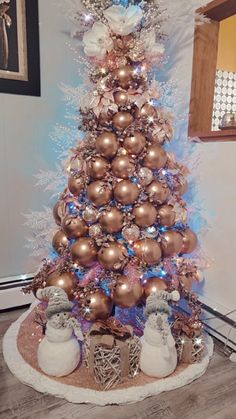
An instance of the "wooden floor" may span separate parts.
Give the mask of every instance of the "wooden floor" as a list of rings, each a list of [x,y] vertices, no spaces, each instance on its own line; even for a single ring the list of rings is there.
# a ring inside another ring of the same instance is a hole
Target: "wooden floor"
[[[74,405],[63,400],[41,394],[22,384],[11,374],[4,362],[1,348],[0,357],[0,419],[11,419],[15,418],[26,419],[48,419],[131,419],[158,418],[173,419],[236,419],[236,365],[231,362],[218,351],[216,350],[207,373],[198,380],[190,385],[174,391],[162,394],[158,396],[150,398],[138,403],[125,406],[98,407],[94,405]],[[17,310],[0,314],[0,336],[1,340],[8,327],[24,310]]]

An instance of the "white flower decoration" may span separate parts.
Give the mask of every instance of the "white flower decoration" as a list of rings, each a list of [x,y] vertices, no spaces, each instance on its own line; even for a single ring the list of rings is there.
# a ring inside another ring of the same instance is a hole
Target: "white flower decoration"
[[[109,30],[107,26],[101,22],[95,22],[90,30],[85,33],[83,38],[84,50],[86,55],[95,57],[100,58],[104,58],[107,52],[111,51],[113,47],[113,42],[110,36]]]
[[[132,5],[127,8],[120,5],[119,6],[113,5],[104,11],[104,15],[107,20],[110,27],[113,32],[119,35],[127,35],[131,33],[135,28],[142,18],[143,14],[142,9],[138,6]]]
[[[146,31],[141,34],[141,40],[143,43],[146,53],[152,55],[163,55],[165,51],[164,45],[163,44],[156,41],[156,35],[154,30],[150,30],[152,31],[146,32]]]

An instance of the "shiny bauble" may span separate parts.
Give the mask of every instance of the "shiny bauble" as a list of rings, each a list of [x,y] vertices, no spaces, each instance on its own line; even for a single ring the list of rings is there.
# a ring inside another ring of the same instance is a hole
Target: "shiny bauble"
[[[127,179],[134,173],[135,169],[135,163],[131,160],[129,156],[125,155],[121,155],[114,158],[111,166],[113,175],[117,177],[117,178],[126,179]]]
[[[156,203],[157,204],[162,204],[166,201],[170,194],[170,190],[169,190],[168,186],[158,181],[154,180],[146,189],[147,194],[148,194],[151,201]]]
[[[86,207],[82,214],[83,218],[87,223],[92,224],[96,222],[98,217],[98,211],[95,209],[91,207]]]
[[[130,280],[127,276],[121,275],[117,278],[113,291],[112,295],[114,304],[122,308],[130,308],[136,306],[141,299],[143,294],[143,288],[140,282],[138,280],[134,283],[130,284]]]
[[[113,121],[113,125],[117,130],[122,131],[126,129],[129,125],[131,125],[134,119],[131,113],[124,111],[120,111],[114,115],[112,121]]]
[[[115,134],[111,132],[104,132],[98,136],[96,140],[96,148],[97,152],[101,154],[104,157],[109,158],[107,159],[112,158],[116,155],[119,145],[117,138]]]
[[[127,261],[127,251],[125,247],[121,244],[117,242],[111,242],[106,246],[104,246],[99,250],[98,255],[98,259],[100,263],[105,269],[114,270],[118,270],[122,269],[125,265]]]
[[[156,220],[157,216],[157,211],[155,207],[150,203],[146,202],[139,205],[133,209],[132,214],[135,218],[135,223],[140,227],[148,227],[154,224]]]
[[[145,103],[141,108],[140,110],[138,107],[135,113],[136,118],[137,117],[146,118],[150,117],[153,118],[156,116],[157,112],[155,107],[148,103]]]
[[[127,93],[128,92],[122,91],[119,91],[115,92],[113,96],[114,96],[114,100],[117,105],[120,106],[127,106],[127,105],[129,101],[129,97]]]
[[[113,304],[112,299],[108,296],[107,296],[105,292],[100,289],[97,289],[87,294],[81,301],[83,305],[83,309],[81,311],[82,316],[88,321],[104,320],[108,318],[111,314],[113,306]]]
[[[166,227],[172,227],[175,223],[176,217],[176,213],[171,205],[163,205],[159,207],[157,211],[157,220],[160,225]]]
[[[166,291],[167,289],[167,283],[163,279],[156,277],[152,277],[154,278],[149,278],[145,279],[143,283],[144,291],[144,296],[145,298],[149,297],[152,293],[155,293],[159,291]]]
[[[167,159],[167,154],[163,148],[159,145],[157,144],[153,144],[148,147],[146,157],[145,155],[144,162],[144,166],[145,166],[152,170],[163,168],[165,166]]]
[[[138,175],[139,181],[142,186],[146,186],[150,184],[152,182],[153,178],[153,171],[146,167],[143,167],[139,170]]]
[[[196,249],[198,242],[198,240],[196,234],[190,229],[186,229],[186,230],[181,232],[183,243],[181,251],[181,253],[191,253]]]
[[[140,261],[148,265],[154,265],[158,263],[160,261],[161,257],[161,248],[159,244],[156,240],[152,239],[143,239],[138,241],[137,241],[134,246],[134,250],[136,255]]]
[[[80,178],[71,176],[68,180],[68,188],[71,193],[75,196],[79,196],[81,192],[84,188],[84,181],[80,176]]]
[[[83,220],[79,217],[71,215],[68,215],[63,219],[62,224],[62,228],[65,233],[69,239],[74,239],[82,237],[86,235],[88,231],[88,227],[85,222],[84,220]]]
[[[140,191],[137,185],[133,183],[129,180],[124,180],[117,183],[114,190],[114,196],[117,201],[124,205],[129,205],[134,203],[137,199],[140,193]]]
[[[55,271],[49,275],[46,281],[46,283],[45,287],[53,286],[58,287],[64,290],[68,296],[69,299],[72,300],[74,299],[74,292],[77,286],[77,279],[73,272],[66,272],[60,273],[59,271]]]
[[[119,86],[125,89],[129,87],[132,79],[133,74],[133,70],[132,66],[128,65],[124,65],[126,66],[122,66],[114,71],[113,74],[116,79],[117,79],[118,83]]]
[[[91,183],[90,184],[87,189],[88,197],[93,203],[96,206],[102,206],[108,204],[112,197],[112,190],[111,186],[107,183],[106,183],[101,180],[98,180]]]
[[[104,158],[99,156],[94,156],[96,157],[92,157],[87,163],[87,174],[94,179],[98,180],[103,179],[108,171],[110,166],[108,161]]]
[[[53,247],[58,254],[62,254],[69,246],[69,241],[64,231],[62,230],[58,230],[53,237],[52,244]]]
[[[69,164],[67,168],[67,171],[71,173],[79,173],[83,171],[84,167],[84,162],[82,158],[83,157],[77,156],[79,157],[72,157],[70,160]]]
[[[97,250],[96,246],[94,242],[91,238],[79,238],[71,247],[71,256],[73,261],[76,265],[85,267],[89,266],[96,260],[97,256]]]
[[[183,240],[181,235],[179,232],[172,230],[163,233],[161,242],[162,254],[165,257],[170,257],[178,255],[181,251],[183,243]]]
[[[123,145],[124,147],[128,152],[129,154],[136,155],[140,154],[143,150],[145,146],[146,140],[145,136],[141,133],[137,131],[136,130],[132,136],[125,137]]]
[[[116,233],[122,230],[124,220],[124,216],[122,212],[117,209],[116,207],[111,207],[113,208],[109,208],[102,212],[99,218],[99,222],[103,230],[107,233],[111,234]]]
[[[62,208],[64,205],[63,201],[59,201],[54,205],[53,210],[53,216],[55,221],[57,225],[61,226],[62,214]]]
[[[178,184],[179,185],[175,187],[175,191],[180,195],[182,196],[183,195],[187,192],[188,188],[188,183],[186,179],[185,180],[184,178],[182,182]]]

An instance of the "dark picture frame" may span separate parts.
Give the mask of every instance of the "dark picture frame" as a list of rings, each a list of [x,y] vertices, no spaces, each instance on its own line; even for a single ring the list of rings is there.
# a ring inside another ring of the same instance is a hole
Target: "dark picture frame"
[[[7,0],[4,2],[0,2],[0,93],[7,93],[23,95],[40,96],[41,92],[40,83],[40,62],[39,39],[39,27],[38,4],[38,0]]]

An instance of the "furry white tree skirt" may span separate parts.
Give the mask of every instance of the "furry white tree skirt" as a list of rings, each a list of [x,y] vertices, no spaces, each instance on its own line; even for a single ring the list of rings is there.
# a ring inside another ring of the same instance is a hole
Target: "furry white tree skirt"
[[[170,376],[164,379],[159,379],[143,385],[134,385],[124,389],[115,389],[107,391],[101,391],[69,385],[60,382],[52,377],[49,377],[41,373],[26,362],[18,350],[17,341],[17,337],[22,323],[32,311],[36,305],[34,303],[30,309],[26,312],[14,323],[10,326],[5,335],[3,341],[3,353],[6,363],[13,374],[23,383],[32,387],[36,390],[42,393],[49,394],[65,399],[73,403],[92,403],[103,406],[110,404],[124,404],[133,403],[144,399],[150,396],[157,395],[162,392],[172,390],[187,385],[198,378],[205,373],[211,357],[213,353],[213,341],[208,335],[206,338],[206,350],[203,358],[200,363],[189,365],[178,373]]]

